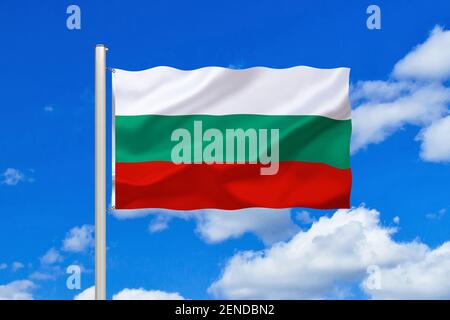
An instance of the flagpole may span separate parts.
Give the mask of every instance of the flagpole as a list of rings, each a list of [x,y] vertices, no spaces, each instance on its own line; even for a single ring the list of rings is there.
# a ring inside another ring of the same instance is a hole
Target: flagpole
[[[106,54],[107,48],[102,44],[97,44],[95,50],[95,300],[106,300]]]

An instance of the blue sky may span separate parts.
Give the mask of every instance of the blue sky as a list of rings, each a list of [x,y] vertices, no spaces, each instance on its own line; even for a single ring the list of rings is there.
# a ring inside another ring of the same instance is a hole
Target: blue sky
[[[419,243],[431,250],[450,240],[449,163],[443,156],[423,156],[424,140],[417,136],[445,116],[450,105],[447,91],[450,77],[432,75],[430,80],[414,73],[415,59],[406,61],[402,70],[393,73],[394,66],[418,45],[426,42],[436,25],[442,26],[442,33],[450,29],[450,4],[446,1],[376,1],[382,12],[382,30],[368,30],[366,25],[368,1],[78,1],[22,1],[1,1],[0,7],[2,115],[0,130],[0,172],[4,181],[0,184],[0,295],[13,281],[22,281],[23,291],[36,299],[70,299],[93,284],[93,255],[89,229],[76,229],[72,235],[85,236],[80,247],[71,247],[63,240],[71,238],[70,229],[94,224],[94,107],[93,103],[94,47],[98,42],[108,45],[107,66],[130,70],[139,70],[161,65],[190,69],[206,66],[218,66],[244,68],[255,66],[282,68],[299,65],[329,68],[342,66],[351,67],[351,82],[355,92],[363,96],[352,105],[366,109],[357,114],[359,121],[367,115],[378,121],[385,121],[378,113],[372,113],[370,107],[376,104],[394,108],[406,98],[423,89],[440,96],[413,116],[405,116],[399,111],[398,119],[379,126],[378,131],[390,133],[382,138],[368,138],[352,156],[353,182],[351,206],[375,209],[380,212],[378,226],[399,228],[390,240],[396,244]],[[331,217],[335,211],[308,210],[297,218],[302,208],[273,213],[256,227],[246,220],[241,234],[226,233],[218,237],[214,221],[180,213],[169,219],[150,213],[141,218],[123,219],[108,214],[107,223],[109,297],[125,288],[178,292],[183,298],[198,299],[236,297],[231,292],[240,286],[234,282],[232,289],[223,284],[219,294],[207,289],[220,278],[231,258],[246,250],[271,250],[274,240],[289,241],[300,230],[307,233],[313,221],[324,215]],[[358,269],[350,277],[336,278],[332,287],[321,288],[320,296],[355,298],[381,297],[360,288],[365,273]],[[385,105],[365,90],[364,83],[376,80],[381,81],[389,86],[404,85],[408,93],[398,93]],[[82,290],[67,290],[65,268],[72,263],[83,265]],[[76,3],[81,9],[81,30],[67,30],[66,7]],[[40,259],[52,247],[59,253],[50,260]],[[366,132],[362,123],[358,132],[363,136]],[[108,106],[112,93],[108,84]],[[423,60],[424,66],[435,60]],[[309,297],[300,294],[292,298]]]

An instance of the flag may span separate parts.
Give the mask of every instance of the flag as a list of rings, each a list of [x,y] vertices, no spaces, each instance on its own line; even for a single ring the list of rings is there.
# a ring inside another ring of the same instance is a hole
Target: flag
[[[278,208],[301,207],[329,209],[349,207],[351,186],[350,149],[351,124],[349,100],[349,68],[321,69],[299,66],[285,69],[258,67],[239,70],[217,67],[206,67],[194,70],[181,70],[169,67],[157,67],[137,72],[115,69],[113,76],[114,130],[113,173],[114,177],[113,204],[117,209],[160,208],[186,210],[213,208],[230,210],[252,207]]]

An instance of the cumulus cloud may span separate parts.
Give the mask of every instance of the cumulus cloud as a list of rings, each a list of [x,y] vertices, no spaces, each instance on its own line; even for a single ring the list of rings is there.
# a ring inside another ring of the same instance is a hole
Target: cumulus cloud
[[[125,288],[119,292],[113,295],[113,300],[185,300],[179,293],[175,292],[171,293],[158,290],[146,290],[142,288],[134,289]],[[95,286],[86,289],[79,294],[74,297],[75,300],[95,300]]]
[[[435,121],[418,135],[417,139],[422,141],[420,154],[421,158],[427,161],[434,162],[450,162],[450,116],[448,116]]]
[[[50,248],[41,258],[40,256],[40,261],[42,265],[50,265],[61,262],[63,261],[63,257],[60,254],[58,250],[54,248]]]
[[[149,223],[149,232],[158,232],[166,229],[173,218],[177,218],[187,220],[195,220],[196,224],[196,233],[205,241],[209,243],[216,243],[224,241],[231,238],[237,238],[246,233],[253,233],[261,239],[264,243],[269,244],[288,239],[296,233],[298,226],[290,219],[291,209],[281,209],[251,208],[250,209],[234,210],[212,210],[214,209],[190,211],[160,210],[139,210],[135,215],[127,210],[116,210],[113,215],[121,219],[139,218],[149,215],[153,216],[153,220]]]
[[[94,231],[94,226],[90,225],[84,225],[80,227],[75,227],[70,230],[63,241],[63,245],[62,250],[70,252],[82,252],[94,246],[94,237],[93,235]]]
[[[449,57],[450,49],[450,30],[444,31],[440,26],[436,26],[431,33],[427,41],[419,45],[415,48],[394,66],[393,75],[398,78],[411,78],[423,80],[443,80],[450,77],[450,61]]]
[[[367,286],[365,280],[363,287],[367,294],[375,299],[450,299],[450,280],[448,276],[450,271],[450,242],[446,242],[441,246],[433,250],[429,250],[421,254],[420,258],[413,261],[407,261],[396,266],[380,268],[379,274],[380,282],[380,288],[372,290],[372,286]]]
[[[0,285],[0,300],[33,300],[32,290],[36,287],[32,281],[26,280],[17,280],[4,285]]]
[[[450,253],[440,248],[432,250],[424,244],[417,241],[402,243],[397,242],[391,238],[397,229],[385,227],[380,224],[378,211],[361,207],[348,210],[339,210],[331,217],[322,217],[306,231],[301,231],[289,241],[278,243],[265,250],[239,252],[229,260],[220,277],[208,289],[215,297],[230,299],[308,299],[341,298],[351,295],[351,288],[360,285],[364,287],[364,291],[371,297],[391,297],[402,298],[402,292],[406,292],[405,283],[399,280],[395,284],[389,275],[397,268],[408,269],[412,266],[425,266],[432,261],[435,265],[431,269],[450,271],[450,264],[440,263],[450,258]],[[437,290],[435,295],[432,290],[424,290],[420,297],[441,298],[445,296],[450,297],[450,279],[442,271],[434,273],[417,274],[417,278],[408,280],[419,283],[424,280],[428,285],[433,282],[420,277],[430,277],[443,288],[448,287],[447,291]],[[382,272],[381,288],[374,290],[367,289],[364,285],[368,278],[367,269],[375,264]],[[442,259],[433,259],[436,255]],[[397,291],[393,291],[392,287],[397,287]],[[447,249],[448,244],[442,246]]]
[[[448,133],[449,124],[445,117],[449,112],[448,107],[450,103],[450,89],[445,82],[450,76],[450,31],[445,31],[437,25],[426,41],[415,48],[395,65],[391,78],[386,81],[362,81],[352,86],[351,93],[352,103],[355,107],[352,113],[353,130],[351,151],[354,153],[372,144],[380,143],[397,131],[407,125],[413,125],[424,128],[417,139],[422,141],[421,154],[422,159],[426,161],[448,161],[450,157],[450,146],[440,134]]]

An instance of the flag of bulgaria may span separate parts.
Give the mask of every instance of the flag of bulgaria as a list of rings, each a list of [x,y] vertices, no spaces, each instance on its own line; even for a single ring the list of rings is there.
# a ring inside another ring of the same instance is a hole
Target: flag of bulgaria
[[[157,67],[143,71],[133,72],[116,69],[113,75],[114,121],[114,179],[113,204],[118,209],[157,208],[184,210],[213,208],[222,209],[236,209],[252,207],[281,208],[304,207],[328,209],[349,207],[351,176],[349,149],[351,130],[350,110],[348,94],[349,72],[348,68],[322,69],[301,66],[284,69],[275,69],[260,67],[238,70],[216,67],[208,67],[187,71],[166,67]]]

